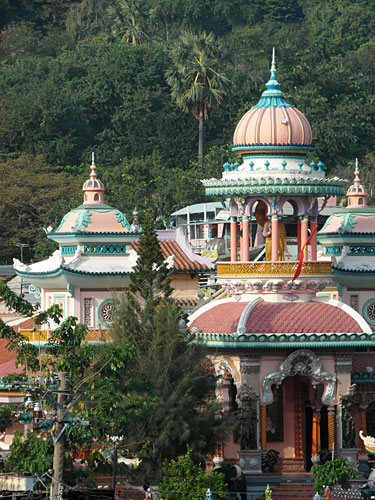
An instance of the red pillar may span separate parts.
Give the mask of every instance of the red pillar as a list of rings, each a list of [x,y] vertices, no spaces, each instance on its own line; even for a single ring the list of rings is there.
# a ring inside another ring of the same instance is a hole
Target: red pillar
[[[297,222],[297,260],[298,260],[301,249],[301,219],[302,218],[298,217]]]
[[[309,216],[305,215],[302,220],[301,223],[301,250],[302,250],[308,238],[308,217]],[[308,260],[308,248],[306,248],[304,258],[303,260],[306,261]]]
[[[272,215],[271,221],[272,227],[271,225],[272,231],[271,237],[272,239],[272,262],[277,262],[278,260],[278,247],[279,241],[278,220],[278,216],[276,215]]]
[[[250,248],[249,237],[249,218],[248,216],[244,216],[242,225],[243,229],[243,258],[242,260],[246,262],[249,261],[249,257],[250,251],[249,253]]]
[[[232,217],[231,220],[231,228],[230,226],[231,234],[231,262],[236,262],[237,260],[237,221],[236,217]]]
[[[240,261],[243,261],[243,241],[244,243],[243,236],[243,226],[242,217],[240,217],[239,220],[240,239]]]
[[[316,261],[317,259],[317,232],[315,231],[317,228],[317,219],[316,217],[312,217],[310,222],[310,226],[311,234],[313,234],[311,239],[310,242],[310,249],[311,247],[310,254],[310,260],[312,261]]]

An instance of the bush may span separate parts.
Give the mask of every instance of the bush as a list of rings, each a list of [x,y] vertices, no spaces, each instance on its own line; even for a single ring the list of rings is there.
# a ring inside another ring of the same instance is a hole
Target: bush
[[[314,488],[317,493],[323,495],[325,486],[330,486],[339,485],[344,489],[350,489],[350,479],[357,477],[357,471],[351,467],[348,460],[342,457],[339,457],[331,461],[327,461],[325,464],[316,466],[313,471],[316,477]]]

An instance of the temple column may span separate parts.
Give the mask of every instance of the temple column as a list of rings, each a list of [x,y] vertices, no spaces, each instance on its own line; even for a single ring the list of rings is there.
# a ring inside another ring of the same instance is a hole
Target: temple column
[[[244,260],[243,257],[244,241],[243,234],[243,226],[242,217],[239,217],[239,222],[240,240],[240,259],[238,260],[242,261]]]
[[[335,424],[336,426],[335,417],[335,407],[333,406],[329,406],[327,410],[328,416],[328,447],[329,451],[334,449],[335,437]]]
[[[313,408],[312,429],[312,459],[313,465],[318,465],[320,461],[319,457],[320,447],[320,408]]]
[[[310,254],[310,260],[312,261],[316,261],[317,259],[317,230],[316,232],[317,226],[317,217],[312,217],[310,223],[310,228],[312,236],[311,240],[310,241],[310,249],[311,247]]]
[[[358,455],[359,465],[358,470],[367,476],[369,469],[369,465],[368,463],[369,457],[364,444],[363,440],[361,438],[360,443],[360,451]],[[358,407],[360,422],[360,430],[362,430],[364,436],[367,436],[367,420],[366,415],[367,405],[362,405]]]
[[[242,226],[243,236],[243,253],[242,260],[247,262],[248,261],[249,261],[250,250],[249,235],[249,217],[244,215],[243,220]]]
[[[261,449],[266,452],[267,446],[267,435],[266,431],[267,415],[267,408],[265,404],[261,404],[260,407],[260,441]]]
[[[237,260],[237,218],[232,216],[231,221],[230,229],[231,239],[231,262],[236,262]]]
[[[304,215],[301,221],[301,250],[302,250],[308,238],[308,216]],[[304,261],[308,260],[308,249],[307,247],[305,253],[303,261],[304,259]]]
[[[297,220],[297,260],[298,260],[301,249],[301,220],[300,216]]]
[[[272,262],[277,262],[278,260],[278,247],[279,241],[278,220],[278,215],[274,214],[271,219],[271,226],[272,234],[271,232],[272,246]]]

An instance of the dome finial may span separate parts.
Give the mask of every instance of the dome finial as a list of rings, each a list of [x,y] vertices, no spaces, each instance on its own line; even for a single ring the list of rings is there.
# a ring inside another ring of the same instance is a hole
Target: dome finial
[[[271,71],[271,79],[276,79],[276,69],[275,52],[275,47],[273,47],[272,54]]]
[[[95,158],[95,154],[96,153],[92,152],[92,159],[91,166],[90,179],[96,179],[96,171]]]
[[[362,183],[360,182],[359,167],[358,158],[356,158],[355,163],[355,172],[354,185],[359,185]]]

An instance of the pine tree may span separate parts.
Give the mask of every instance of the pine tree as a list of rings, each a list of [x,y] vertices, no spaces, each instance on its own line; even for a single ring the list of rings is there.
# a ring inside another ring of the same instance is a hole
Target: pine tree
[[[219,406],[214,397],[215,378],[209,372],[205,346],[195,342],[190,332],[181,330],[181,313],[171,297],[172,290],[168,273],[151,219],[147,217],[143,226],[144,233],[139,242],[138,249],[139,258],[133,272],[129,289],[122,298],[119,303],[111,333],[115,343],[133,343],[136,348],[136,354],[131,363],[134,376],[142,374],[149,382],[149,391],[144,397],[154,397],[156,402],[154,412],[147,419],[140,418],[133,426],[128,440],[146,442],[150,445],[143,449],[144,463],[152,464],[155,473],[159,473],[163,460],[172,459],[185,452],[189,444],[195,455],[204,460],[206,453],[213,453],[231,429],[232,422],[231,415],[222,415]]]

